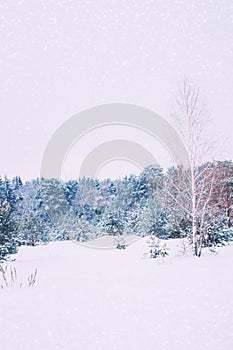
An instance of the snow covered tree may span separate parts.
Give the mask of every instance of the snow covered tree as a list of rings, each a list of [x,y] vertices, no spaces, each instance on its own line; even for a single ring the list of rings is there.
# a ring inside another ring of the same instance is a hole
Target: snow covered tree
[[[20,223],[18,230],[18,239],[20,243],[20,244],[27,245],[35,246],[37,244],[42,242],[44,243],[49,241],[49,230],[48,226],[43,220],[39,213],[33,212],[29,212],[28,216],[24,215],[21,220]]]
[[[21,180],[20,176],[15,176],[12,181],[12,185],[14,190],[18,190],[23,184],[22,180]]]
[[[2,200],[6,199],[5,187],[4,182],[0,176],[0,201],[4,201]]]
[[[45,210],[51,221],[55,226],[59,225],[62,221],[62,219],[70,209],[69,203],[67,202],[64,190],[61,181],[54,179],[42,179],[41,184],[39,196],[40,196],[41,204]]]
[[[143,178],[145,185],[144,187],[146,190],[144,194],[144,198],[142,202],[140,201],[139,207],[137,208],[137,212],[134,229],[135,233],[139,234],[143,236],[146,235],[155,234],[159,236],[164,233],[164,228],[166,216],[164,210],[164,178],[162,170],[159,166],[155,166],[151,165],[143,170],[141,178]]]
[[[233,211],[233,165],[232,161],[218,161],[213,164],[216,169],[216,175],[214,181],[214,187],[211,198],[211,204],[214,210],[216,215],[221,217],[225,217],[227,222],[227,227],[230,228],[232,227]]]
[[[99,184],[97,180],[87,178],[79,179],[77,191],[75,195],[72,200],[72,207],[74,211],[78,217],[84,216],[87,217],[88,221],[92,222],[93,224],[98,222],[98,217],[104,210],[104,202],[99,190]]]
[[[164,185],[164,178],[163,171],[161,167],[157,165],[150,165],[145,168],[141,174],[143,178],[145,178],[146,185],[147,191],[147,198],[157,196],[155,197],[159,198],[163,189]]]
[[[75,229],[75,233],[73,239],[75,239],[80,242],[84,242],[89,241],[97,236],[97,231],[96,227],[91,224],[84,215],[79,218],[78,219],[77,224]]]
[[[41,204],[40,191],[40,182],[36,180],[28,181],[24,184],[20,186],[15,190],[15,194],[17,199],[16,204],[16,210],[17,220],[19,225],[18,230],[18,238],[19,244],[28,245],[34,245],[40,242],[47,242],[49,239],[49,232],[51,228],[51,223],[47,214],[45,210]]]
[[[233,238],[233,229],[228,227],[227,225],[227,221],[225,217],[219,218],[221,217],[217,217],[213,212],[213,214],[209,216],[208,225],[207,229],[203,237],[203,242],[204,246],[208,247],[217,246],[221,246],[226,244],[230,242]]]
[[[149,238],[147,242],[147,243],[149,247],[149,257],[155,259],[153,258],[164,257],[169,254],[168,253],[167,251],[166,244],[163,244],[162,246],[160,239],[154,235],[152,233]]]
[[[66,199],[70,206],[72,206],[72,201],[73,201],[78,190],[78,181],[76,180],[69,180],[63,185],[63,189],[65,194]]]
[[[16,199],[15,194],[10,181],[6,176],[5,178],[5,182],[4,180],[5,188],[5,197],[7,201],[10,205],[12,210],[16,209],[15,208],[16,203]]]
[[[124,227],[121,213],[119,211],[115,210],[107,210],[103,217],[101,223],[100,221],[99,228],[100,226],[103,233],[103,234],[114,235],[112,236],[122,235]]]
[[[168,168],[165,178],[165,204],[167,220],[170,226],[169,231],[169,236],[172,238],[179,238],[190,234],[191,224],[191,217],[190,213],[191,209],[191,201],[186,199],[190,197],[190,183],[189,179],[186,175],[182,167],[181,166],[173,167]]]
[[[7,201],[6,199],[1,202],[0,207],[0,260],[4,258],[9,254],[11,254],[16,253],[17,249],[17,242],[16,237],[17,227],[11,207]]]
[[[125,249],[126,247],[126,241],[124,237],[120,235],[119,235],[115,237],[114,236],[114,240],[116,244],[116,248],[122,250],[120,249]]]
[[[51,239],[57,241],[69,240],[74,238],[76,230],[78,220],[76,216],[72,211],[73,210],[70,210],[62,216],[60,221],[58,220],[51,231]]]
[[[142,209],[141,213],[138,214],[134,228],[135,233],[140,235],[143,236],[150,235],[154,235],[158,237],[166,235],[164,231],[166,222],[164,222],[163,217],[164,209],[162,200],[154,197],[148,199],[146,204]]]

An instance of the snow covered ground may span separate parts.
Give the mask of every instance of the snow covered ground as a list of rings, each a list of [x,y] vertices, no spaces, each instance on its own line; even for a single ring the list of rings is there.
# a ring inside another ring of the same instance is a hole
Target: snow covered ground
[[[116,349],[127,350],[157,349],[166,350],[178,349],[229,350],[233,349],[233,246],[220,247],[216,255],[205,252],[201,258],[196,258],[190,255],[185,256],[181,255],[180,240],[174,240],[167,242],[171,252],[168,257],[156,260],[147,259],[142,256],[148,249],[145,238],[137,241],[124,250],[110,250],[92,249],[69,242],[61,242],[35,247],[22,247],[16,257],[16,261],[8,264],[17,267],[18,281],[11,287],[0,290],[0,348],[6,350],[53,350],[57,349],[66,350],[112,350]],[[38,273],[35,287],[27,288],[27,276],[38,268]],[[23,282],[23,287],[19,288],[19,282]]]

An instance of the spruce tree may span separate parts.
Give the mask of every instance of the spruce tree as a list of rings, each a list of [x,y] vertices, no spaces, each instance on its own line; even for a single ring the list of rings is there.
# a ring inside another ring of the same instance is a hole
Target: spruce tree
[[[14,217],[14,213],[13,213],[10,205],[7,201],[6,199],[1,203],[0,208],[0,260],[6,258],[8,254],[16,253],[17,249],[16,230],[17,230],[16,223]]]

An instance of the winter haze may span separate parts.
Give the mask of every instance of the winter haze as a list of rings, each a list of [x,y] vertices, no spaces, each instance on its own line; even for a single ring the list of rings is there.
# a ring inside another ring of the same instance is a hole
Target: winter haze
[[[49,0],[32,2],[18,0],[11,2],[3,0],[0,4],[0,37],[1,43],[0,66],[1,82],[0,87],[1,145],[1,175],[15,176],[16,174],[28,179],[39,176],[41,159],[45,148],[50,138],[58,127],[69,118],[81,110],[104,103],[121,102],[137,104],[150,108],[169,120],[173,96],[183,75],[190,75],[201,88],[207,104],[214,118],[208,134],[218,138],[216,158],[232,158],[233,141],[231,137],[232,115],[233,104],[232,100],[233,80],[233,3],[229,1],[186,1],[182,0],[150,1],[53,1]],[[114,132],[110,133],[103,130],[99,141],[90,136],[83,140],[84,146],[77,148],[74,154],[77,160],[77,165],[72,160],[72,170],[77,166],[80,153],[87,152],[106,139],[117,137]],[[102,176],[114,176],[138,170],[130,164],[115,162],[102,170]],[[152,142],[141,136],[141,142],[153,153],[159,152]],[[127,130],[125,137],[138,139],[133,130]],[[68,163],[66,173],[66,178],[70,176]]]

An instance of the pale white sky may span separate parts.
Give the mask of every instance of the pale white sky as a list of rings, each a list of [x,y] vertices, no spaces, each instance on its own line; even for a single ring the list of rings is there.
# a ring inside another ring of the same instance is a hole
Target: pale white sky
[[[218,138],[218,158],[233,158],[232,124],[233,92],[233,2],[228,0],[202,1],[180,0],[143,1],[139,0],[126,1],[100,0],[71,1],[65,0],[42,0],[34,1],[0,1],[0,71],[1,161],[0,174],[9,176],[20,175],[25,179],[39,176],[42,156],[49,139],[62,123],[81,110],[104,103],[118,102],[133,103],[148,107],[169,120],[172,97],[178,85],[179,80],[185,75],[190,75],[200,86],[213,116],[213,122],[208,133]],[[115,176],[117,169],[115,165],[104,172],[104,176]],[[80,158],[84,150],[76,145],[76,157]],[[95,147],[95,137],[89,136],[89,142]],[[158,150],[149,149],[153,152],[161,154]],[[129,130],[128,139],[133,138]],[[225,151],[221,144],[225,140]],[[102,135],[104,141],[109,135]],[[74,167],[79,167],[75,162]]]

